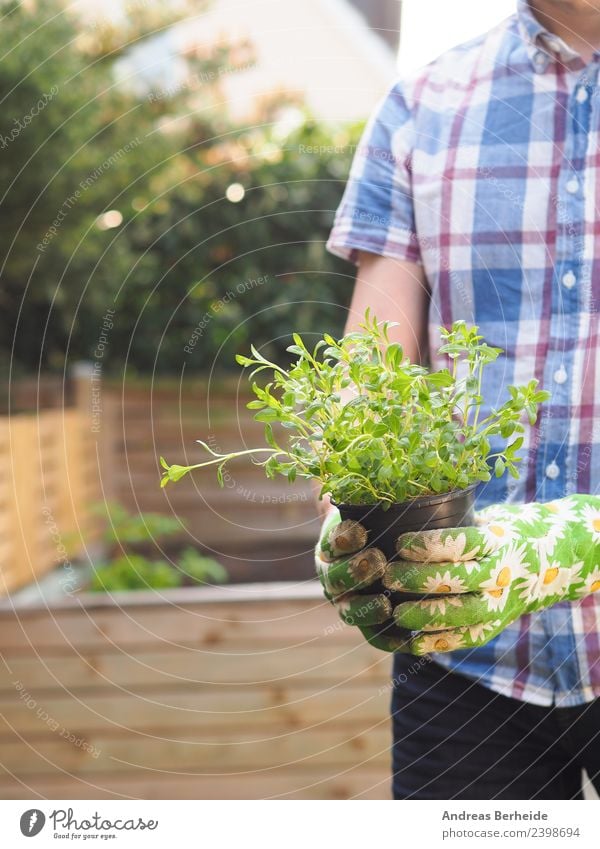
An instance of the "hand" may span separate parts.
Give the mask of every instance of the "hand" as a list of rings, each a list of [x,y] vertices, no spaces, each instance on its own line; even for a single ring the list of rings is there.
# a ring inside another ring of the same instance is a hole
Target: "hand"
[[[393,619],[398,626],[425,633],[416,638],[417,653],[452,650],[483,645],[521,615],[545,608],[560,601],[575,600],[600,589],[600,497],[575,495],[558,501],[542,504],[493,506],[479,513],[480,527],[403,534],[397,541],[397,551],[402,560],[389,564],[385,584],[390,590],[426,593],[430,596],[422,601],[401,603],[393,610]]]
[[[545,504],[492,506],[478,515],[478,527],[460,528],[404,534],[396,541],[400,559],[387,564],[381,569],[381,582],[395,601],[407,592],[425,594],[426,598],[391,605],[391,618],[397,629],[408,629],[414,633],[397,649],[388,644],[387,650],[408,650],[415,654],[482,646],[521,615],[567,600],[575,600],[600,589],[600,497],[575,495]],[[325,570],[323,582],[344,619],[347,611],[361,610],[360,603],[368,604],[369,597],[337,593],[336,579],[343,561],[336,550],[337,557]],[[356,555],[345,563],[347,574]],[[333,575],[333,593],[326,576]],[[370,611],[383,610],[379,601]],[[328,534],[336,539],[334,527]],[[328,556],[326,539],[324,553]]]
[[[391,593],[380,584],[388,566],[386,558],[378,548],[366,547],[368,533],[360,523],[348,520],[340,521],[339,511],[333,507],[324,521],[315,554],[317,574],[323,587],[325,596],[336,608],[343,621],[350,625],[357,625],[368,641],[377,648],[388,651],[410,651],[410,640],[406,633],[395,627],[392,617]],[[372,588],[372,593],[359,594],[356,590],[362,590]]]

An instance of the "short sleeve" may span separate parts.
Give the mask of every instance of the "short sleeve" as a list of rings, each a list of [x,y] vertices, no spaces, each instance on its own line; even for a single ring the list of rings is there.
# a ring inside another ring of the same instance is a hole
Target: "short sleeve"
[[[396,83],[370,117],[355,153],[344,194],[335,216],[334,225],[326,246],[330,252],[356,263],[359,250],[407,261],[420,263],[420,253],[415,227],[411,179],[411,163],[414,140],[414,121],[401,90],[401,85]]]

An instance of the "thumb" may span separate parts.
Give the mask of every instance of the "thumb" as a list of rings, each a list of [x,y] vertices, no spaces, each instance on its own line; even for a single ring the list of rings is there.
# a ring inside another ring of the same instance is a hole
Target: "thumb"
[[[318,545],[318,556],[325,561],[357,552],[365,546],[367,541],[367,530],[359,523],[352,520],[340,521],[339,511],[335,508],[324,521]]]
[[[397,540],[396,545],[397,552],[403,560],[422,562],[454,562],[475,560],[494,551],[497,545],[484,528],[469,526],[469,527],[429,530],[402,534]]]

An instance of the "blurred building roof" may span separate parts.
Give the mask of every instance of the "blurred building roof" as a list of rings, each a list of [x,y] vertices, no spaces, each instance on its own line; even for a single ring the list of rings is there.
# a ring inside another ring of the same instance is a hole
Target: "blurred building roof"
[[[251,101],[276,89],[303,92],[312,111],[321,118],[335,120],[358,119],[367,117],[376,101],[388,87],[396,74],[396,52],[389,43],[397,42],[397,33],[390,24],[397,12],[396,31],[400,22],[400,4],[395,0],[372,4],[380,7],[371,24],[355,6],[368,7],[366,0],[237,0],[212,0],[206,11],[194,18],[173,27],[168,40],[175,52],[195,45],[208,47],[220,41],[224,43],[248,38],[254,47],[256,62],[252,68],[223,72],[220,82],[232,114],[240,118],[251,112]]]

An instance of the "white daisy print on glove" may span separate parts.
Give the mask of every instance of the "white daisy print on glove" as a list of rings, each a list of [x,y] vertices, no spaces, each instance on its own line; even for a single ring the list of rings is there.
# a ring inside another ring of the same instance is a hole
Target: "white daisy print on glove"
[[[493,519],[479,527],[488,542],[489,551],[494,551],[501,547],[509,544],[517,538],[517,532],[511,522]]]
[[[581,572],[584,565],[582,561],[573,564],[569,566],[562,566],[558,563],[544,559],[539,573],[528,573],[523,578],[524,583],[520,587],[519,598],[527,604],[545,600],[552,596],[562,597],[573,591],[574,585],[581,580]]]
[[[526,546],[524,544],[517,548],[513,545],[501,553],[501,557],[497,565],[492,571],[488,580],[481,583],[478,588],[483,594],[489,610],[502,610],[506,603],[512,581],[517,578],[522,576],[526,571],[525,550]]]
[[[443,575],[440,571],[434,576],[428,576],[426,580],[422,585],[422,593],[462,593],[467,592],[467,588],[462,579],[452,575],[448,569]]]
[[[491,622],[481,623],[470,626],[466,626],[463,630],[465,634],[467,632],[472,642],[476,642],[484,639],[487,632],[492,631],[501,625],[501,620],[495,620]]]
[[[575,503],[568,498],[564,498],[557,500],[545,503],[542,505],[562,522],[566,522],[577,521],[579,517]]]
[[[419,607],[432,615],[439,614],[443,616],[446,612],[447,605],[455,607],[462,607],[462,601],[458,596],[448,595],[450,596],[434,597],[419,602]],[[444,626],[436,624],[429,626],[429,630],[439,630]],[[422,630],[428,630],[425,626]]]
[[[415,534],[410,533],[400,536],[397,541],[397,550],[402,558],[423,562],[456,562],[464,560],[471,560],[477,556],[487,553],[481,550],[482,546],[478,544],[467,551],[467,535],[463,532],[453,534],[443,530],[437,529],[425,531],[419,535],[418,545],[411,545],[411,541]],[[408,539],[407,548],[403,547]]]
[[[540,557],[549,556],[553,554],[557,542],[565,537],[567,525],[561,518],[557,518],[546,524],[542,536],[532,541],[539,553]]]
[[[519,506],[518,515],[514,518],[518,518],[521,522],[529,524],[540,521],[542,512],[542,505],[535,503],[526,503]]]
[[[439,632],[425,635],[419,639],[418,644],[420,651],[427,653],[439,651],[445,652],[450,651],[464,647],[464,641],[462,635],[453,633],[441,633]]]
[[[519,599],[528,605],[536,601],[539,596],[538,588],[540,580],[540,574],[533,572],[529,572],[519,578]]]
[[[600,509],[594,507],[590,505],[585,505],[581,511],[581,518],[589,532],[591,533],[593,541],[596,543],[600,542]]]
[[[537,590],[537,597],[541,600],[553,596],[562,596],[566,594],[572,581],[572,572],[570,567],[562,567],[557,563],[553,561],[549,561],[545,566],[540,573]]]
[[[600,591],[600,568],[596,568],[587,576],[586,583],[586,588],[588,593],[592,593]]]
[[[511,510],[510,507],[496,504],[484,508],[477,512],[475,518],[475,525],[480,526],[495,520],[502,522],[512,522],[515,518],[514,510]]]

